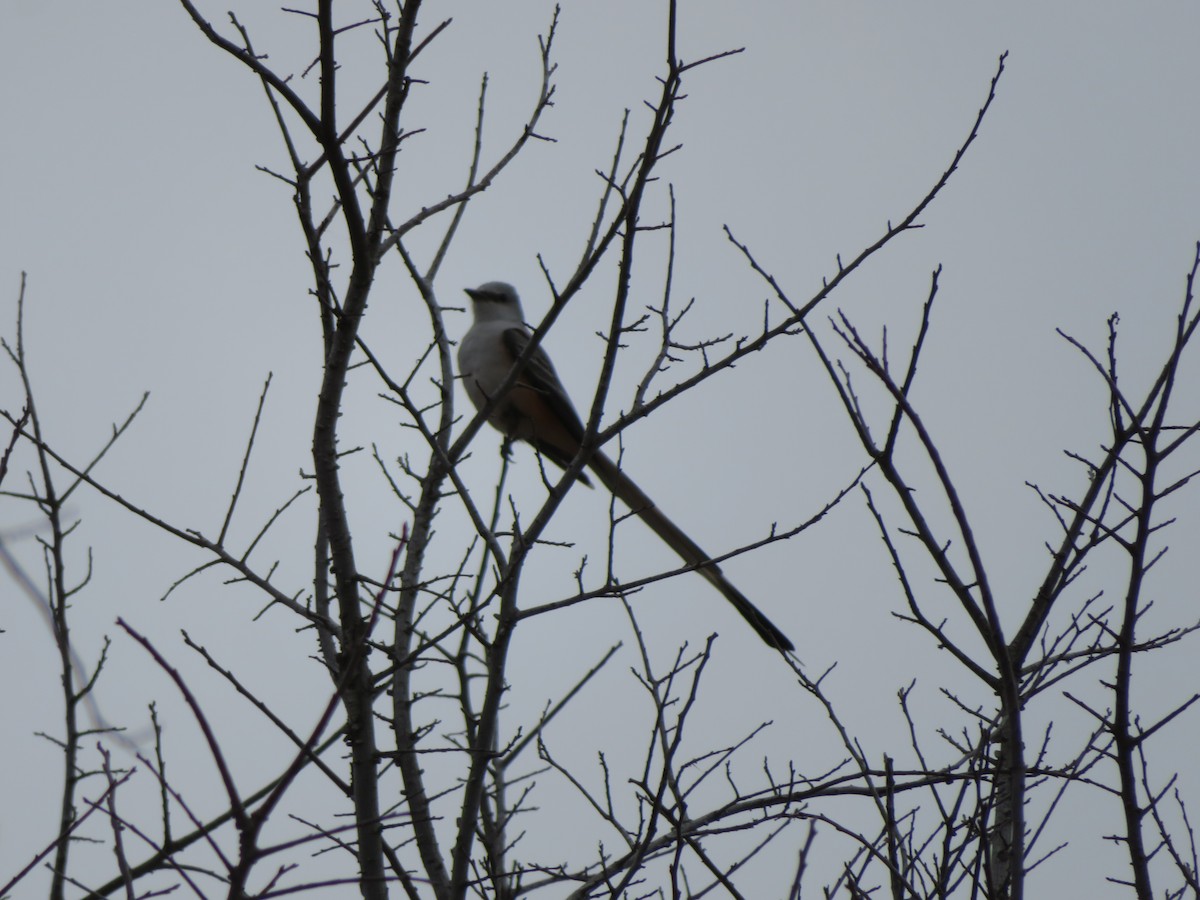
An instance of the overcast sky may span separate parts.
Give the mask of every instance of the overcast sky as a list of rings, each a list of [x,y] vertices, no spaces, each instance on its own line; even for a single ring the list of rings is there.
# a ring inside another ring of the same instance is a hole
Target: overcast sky
[[[744,46],[745,52],[690,73],[672,137],[684,146],[660,172],[675,188],[680,220],[675,302],[697,298],[686,338],[755,331],[768,291],[724,237],[725,224],[797,300],[803,300],[926,194],[968,132],[1004,51],[1009,54],[994,106],[961,169],[915,231],[898,239],[830,300],[875,339],[885,325],[897,354],[916,329],[932,269],[945,267],[917,398],[952,470],[1014,622],[1040,579],[1056,525],[1024,482],[1071,495],[1085,476],[1061,451],[1094,452],[1107,424],[1103,385],[1054,331],[1058,327],[1102,351],[1109,314],[1119,313],[1126,384],[1145,385],[1166,348],[1200,230],[1196,53],[1200,8],[1195,2],[1113,3],[760,2],[684,2],[680,52],[690,59]],[[85,462],[148,390],[148,407],[96,474],[113,489],[178,525],[217,531],[264,378],[274,376],[238,537],[245,542],[310,469],[311,420],[320,373],[320,334],[288,188],[254,166],[286,170],[286,157],[258,82],[203,38],[177,3],[6,0],[0,29],[0,332],[12,341],[20,272],[28,272],[25,338],[46,435],[67,458]],[[812,517],[863,465],[861,449],[806,343],[784,341],[626,432],[626,470],[714,554]],[[169,585],[203,559],[85,490],[75,498],[77,574],[94,548],[94,576],[73,610],[79,653],[93,661],[104,633],[117,641],[98,695],[106,715],[144,740],[147,702],[165,704],[174,769],[211,772],[163,676],[112,624],[121,615],[170,650],[232,729],[262,727],[179,646],[179,628],[215,649],[284,714],[308,723],[329,691],[307,638],[281,613],[252,622],[262,599],[213,575],[160,602]],[[583,245],[624,108],[639,131],[661,67],[662,20],[648,0],[566,4],[557,41],[558,93],[539,130],[556,141],[533,143],[496,186],[473,202],[435,287],[443,305],[463,305],[462,288],[498,278],[520,286],[529,318],[540,319],[548,302],[536,255],[564,279]],[[858,496],[799,539],[726,564],[726,573],[792,637],[811,672],[840,665],[827,687],[873,753],[905,740],[894,691],[918,678],[915,701],[931,723],[963,727],[939,686],[988,702],[922,635],[891,618],[904,600]],[[407,124],[427,130],[405,144],[396,206],[403,215],[456,191],[464,178],[481,75],[490,73],[486,153],[496,154],[513,138],[538,87],[537,37],[550,20],[550,3],[426,3],[425,27],[453,16],[451,28],[425,53]],[[676,645],[721,633],[698,729],[716,744],[774,719],[744,762],[749,773],[766,754],[820,771],[840,757],[834,734],[772,655],[700,579],[683,577],[639,596],[639,621],[665,662]],[[0,796],[0,835],[0,884],[53,835],[59,757],[34,731],[55,732],[59,712],[52,639],[29,604],[0,579],[0,671],[7,736]],[[536,715],[557,682],[581,671],[630,630],[616,604],[595,604],[529,622],[514,653],[511,721]],[[1125,877],[1122,859],[1101,837],[1119,827],[1115,799],[1082,793],[1058,827],[1073,844],[1038,871],[1036,896],[1123,896],[1105,877]],[[551,742],[591,766],[597,748],[619,756],[623,731],[648,721],[624,656]],[[578,489],[548,536],[577,546],[539,555],[530,603],[568,595],[582,553],[603,559],[608,498]],[[613,274],[606,268],[561,320],[546,344],[581,405],[598,371]],[[419,300],[395,259],[383,268],[368,312],[367,341],[400,373],[427,340]],[[362,567],[381,575],[403,514],[365,454],[347,462]],[[1193,500],[1167,540],[1174,549],[1149,585],[1158,627],[1194,620],[1199,526]],[[421,448],[364,376],[349,396],[343,446],[376,444],[386,460]],[[234,8],[278,71],[300,73],[311,54],[307,21],[250,0]],[[1198,689],[1194,652],[1185,645],[1146,663],[1139,691],[1151,719]],[[284,522],[269,549],[296,590],[304,586],[313,525],[308,505]],[[625,525],[627,579],[675,564],[636,522]],[[797,846],[783,840],[759,861],[756,896],[783,896]],[[654,350],[652,335],[632,344],[615,379],[613,412],[626,405]],[[532,513],[544,498],[532,454],[520,449],[510,485],[519,508]],[[659,302],[663,247],[648,240],[635,275],[635,304]],[[463,473],[484,491],[499,462],[496,435],[482,431]],[[1193,714],[1172,735],[1194,805],[1200,788],[1191,760],[1200,732]],[[345,86],[369,96],[375,47],[363,32]],[[14,530],[34,522],[32,509],[0,498],[0,528]],[[543,822],[528,839],[565,856],[571,840]],[[238,760],[247,786],[272,772],[277,759]],[[14,372],[0,368],[0,407],[20,406]],[[1184,406],[1196,416],[1198,367],[1191,367]],[[548,787],[561,819],[585,812]],[[1034,714],[1083,725],[1063,704]],[[228,2],[200,4],[224,29]],[[29,542],[17,549],[32,573],[42,569]],[[464,313],[447,314],[455,338],[468,326]],[[427,260],[434,232],[411,244]],[[1164,743],[1160,775],[1175,771]]]

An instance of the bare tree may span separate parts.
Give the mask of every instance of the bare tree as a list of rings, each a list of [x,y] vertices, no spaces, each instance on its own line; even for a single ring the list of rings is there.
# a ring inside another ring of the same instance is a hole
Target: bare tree
[[[765,847],[791,842],[796,868],[773,873],[773,894],[800,897],[806,880],[823,879],[827,896],[1024,898],[1034,868],[1062,846],[1045,847],[1069,791],[1098,791],[1118,799],[1120,815],[1094,833],[1113,834],[1128,858],[1131,896],[1197,896],[1197,856],[1184,796],[1155,765],[1150,743],[1200,697],[1182,695],[1165,716],[1144,724],[1138,712],[1134,662],[1140,654],[1167,652],[1199,627],[1187,619],[1156,630],[1142,627],[1148,578],[1165,549],[1165,530],[1196,469],[1195,421],[1176,411],[1197,323],[1193,260],[1176,328],[1147,390],[1133,394],[1118,377],[1117,317],[1103,351],[1063,335],[1107,388],[1110,433],[1101,447],[1069,450],[1085,471],[1082,490],[1032,487],[1061,533],[1029,567],[1045,572],[1037,593],[1017,611],[999,600],[972,518],[920,407],[918,364],[933,328],[940,269],[934,272],[905,360],[859,330],[853,312],[829,310],[832,295],[887,246],[918,227],[977,139],[1007,63],[1004,55],[960,146],[924,196],[804,298],[769,274],[769,264],[727,229],[731,254],[772,297],[740,336],[689,340],[680,333],[693,304],[675,303],[676,193],[662,178],[686,82],[740,49],[691,58],[678,42],[680,8],[667,0],[660,73],[646,116],[625,115],[580,232],[581,253],[562,272],[540,259],[549,305],[504,385],[472,415],[456,412],[452,333],[439,274],[469,207],[532,143],[551,139],[543,121],[555,98],[557,10],[538,41],[540,78],[508,146],[486,153],[487,78],[481,81],[473,150],[453,191],[401,197],[398,183],[423,184],[404,168],[403,143],[423,130],[410,101],[424,55],[449,51],[449,20],[426,25],[424,3],[363,3],[351,14],[327,0],[281,12],[313,27],[312,81],[280,68],[234,13],[224,25],[179,0],[200,33],[260,83],[287,165],[261,167],[291,195],[310,269],[311,310],[321,325],[320,389],[312,424],[312,469],[243,543],[234,538],[271,382],[263,385],[236,481],[216,530],[190,528],[134,501],[93,473],[141,409],[140,403],[88,462],[69,458],[47,437],[38,412],[21,317],[7,354],[19,380],[0,480],[29,452],[29,486],[3,489],[6,500],[36,506],[45,587],[27,574],[10,548],[30,535],[4,534],[0,554],[14,582],[46,614],[59,656],[63,704],[61,818],[44,851],[18,872],[0,874],[7,897],[42,864],[51,872],[50,896],[152,896],[177,890],[234,898],[357,890],[364,897],[666,896],[754,896],[741,882]],[[897,628],[914,626],[954,661],[959,675],[942,690],[961,720],[930,724],[911,709],[912,683],[896,684],[908,744],[872,748],[847,725],[836,671],[813,675],[793,653],[780,652],[779,689],[816,701],[845,755],[831,764],[796,751],[754,769],[746,757],[760,728],[698,746],[688,725],[703,706],[715,642],[659,660],[644,640],[632,598],[649,585],[804,535],[839,504],[862,501],[879,530],[860,543],[886,548],[903,598]],[[614,536],[628,511],[611,505],[606,563],[578,570],[575,589],[539,603],[527,590],[563,500],[602,447],[614,458],[626,429],[776,343],[802,336],[810,345],[863,448],[862,465],[819,506],[705,562],[623,581]],[[125,650],[144,652],[197,727],[220,787],[219,814],[202,813],[188,775],[175,770],[152,709],[153,741],[122,737],[91,702],[110,646],[81,650],[70,630],[70,601],[88,577],[72,578],[64,502],[85,487],[204,556],[167,591],[217,570],[309,634],[328,687],[311,722],[290,723],[229,663],[189,637],[168,648],[120,620]],[[492,437],[482,430],[570,303],[598,286],[598,271],[614,272],[598,379],[582,406],[580,453],[540,469],[546,500],[529,516],[507,491],[508,444],[498,481],[486,495],[467,480],[460,463]],[[596,651],[534,721],[506,722],[514,636],[533,619],[615,597],[627,610],[633,646]],[[595,771],[555,750],[552,726],[613,659],[630,660],[649,717],[634,767],[618,770],[601,751]],[[368,379],[413,438],[400,455],[372,450],[388,501],[406,515],[385,562],[371,556],[378,537],[355,528],[355,485],[346,478],[348,387]],[[179,664],[184,654],[202,662],[287,744],[269,778],[247,791],[237,769],[250,748]],[[383,268],[402,269],[423,311],[406,310],[406,327],[428,335],[423,351],[396,372],[366,311]],[[537,776],[566,787],[587,810],[569,860],[522,847],[522,823],[538,816]],[[257,550],[283,519],[311,518],[311,583],[299,589]],[[659,346],[628,401],[614,397],[614,370],[628,340],[653,330]],[[1079,578],[1092,560],[1112,555],[1124,565],[1121,584],[1083,594]],[[102,874],[76,865],[71,850],[83,836],[111,848],[115,864]],[[1053,707],[1064,695],[1093,719],[1091,729],[1052,735]],[[134,776],[154,783],[159,821],[124,812]],[[350,83],[369,67],[376,89],[356,105]],[[633,265],[647,256],[658,263],[658,286]],[[445,533],[436,526],[454,514],[467,526]],[[374,37],[374,57],[361,54],[363,36]],[[643,313],[634,297],[660,298]]]

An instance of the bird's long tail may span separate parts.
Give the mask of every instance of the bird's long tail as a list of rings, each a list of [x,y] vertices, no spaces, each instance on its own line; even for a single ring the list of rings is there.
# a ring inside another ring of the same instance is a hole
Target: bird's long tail
[[[596,451],[589,464],[600,480],[611,492],[642,519],[687,565],[697,567],[696,571],[707,579],[734,607],[768,645],[783,652],[794,650],[792,642],[746,597],[725,577],[717,565],[710,562],[711,558],[658,508],[651,499],[608,458]]]

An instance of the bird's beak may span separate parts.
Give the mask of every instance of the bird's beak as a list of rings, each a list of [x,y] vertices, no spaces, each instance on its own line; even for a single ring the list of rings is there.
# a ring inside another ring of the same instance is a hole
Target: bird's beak
[[[480,299],[478,290],[467,288],[463,290],[470,298],[473,301],[477,301]]]

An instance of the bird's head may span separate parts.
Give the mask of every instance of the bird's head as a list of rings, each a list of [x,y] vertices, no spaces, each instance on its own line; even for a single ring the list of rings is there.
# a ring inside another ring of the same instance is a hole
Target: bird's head
[[[523,313],[517,293],[511,285],[503,282],[496,281],[486,283],[476,288],[465,289],[465,293],[471,298],[476,320],[481,321],[497,320],[523,322]]]

